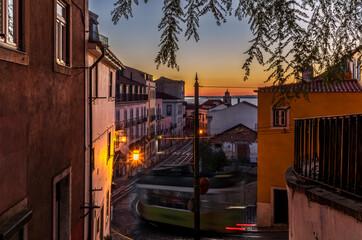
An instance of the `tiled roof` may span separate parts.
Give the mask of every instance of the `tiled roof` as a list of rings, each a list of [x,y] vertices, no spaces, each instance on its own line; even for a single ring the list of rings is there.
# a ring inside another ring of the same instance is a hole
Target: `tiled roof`
[[[144,84],[138,82],[130,79],[120,74],[117,74],[117,83],[122,83],[126,84],[139,85],[144,86]]]
[[[175,100],[179,100],[180,98],[175,97],[169,94],[162,92],[156,92],[156,98],[158,99],[162,99]]]
[[[303,82],[291,84],[287,84],[283,86],[279,87],[280,86],[274,86],[258,88],[257,92],[280,92],[281,90],[286,91],[299,91],[303,90],[303,91],[307,90],[307,91],[312,93],[335,92],[362,92],[362,87],[357,80],[353,79],[335,81],[330,83],[328,83],[321,79],[317,79],[310,82]]]
[[[210,99],[208,100],[202,104],[201,103],[200,108],[205,109],[210,109],[216,107],[220,105],[226,105],[222,100],[216,99],[212,100],[214,99]]]
[[[182,80],[175,80],[162,76],[158,79],[154,81],[159,82],[164,81],[169,82],[173,82],[184,83],[184,81]]]

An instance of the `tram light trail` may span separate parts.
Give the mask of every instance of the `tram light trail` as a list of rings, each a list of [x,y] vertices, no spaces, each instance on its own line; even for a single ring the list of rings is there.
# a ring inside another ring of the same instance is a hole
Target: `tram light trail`
[[[225,227],[226,230],[236,230],[245,231],[246,229],[247,228],[233,227]]]
[[[257,225],[255,224],[236,224],[236,226],[243,226],[244,227],[245,226],[250,227],[254,227]]]

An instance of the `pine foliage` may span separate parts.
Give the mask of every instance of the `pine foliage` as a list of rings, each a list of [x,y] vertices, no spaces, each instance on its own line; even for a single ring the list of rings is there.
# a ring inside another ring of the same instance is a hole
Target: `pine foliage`
[[[176,53],[179,49],[178,44],[178,36],[182,31],[180,26],[180,22],[183,22],[183,18],[184,14],[183,10],[181,6],[180,0],[164,0],[164,5],[162,10],[163,10],[164,15],[159,25],[157,30],[162,31],[160,43],[159,45],[160,49],[155,59],[155,63],[157,63],[157,69],[161,63],[168,66],[167,67],[179,69],[179,67],[176,62]]]
[[[351,58],[351,52],[361,45],[362,33],[362,0],[356,0],[183,0],[164,0],[163,17],[158,28],[162,32],[159,46],[160,50],[155,60],[157,66],[163,64],[169,67],[179,69],[176,60],[176,53],[179,49],[178,44],[178,37],[184,26],[187,41],[192,37],[198,42],[200,38],[198,34],[199,18],[209,13],[215,18],[217,25],[223,25],[231,14],[241,20],[246,19],[249,24],[253,37],[248,48],[245,52],[246,58],[242,66],[245,71],[244,80],[250,77],[251,64],[255,61],[263,66],[270,75],[266,80],[282,88],[289,80],[302,81],[302,70],[311,69],[316,73],[326,72],[324,76],[327,82],[339,79],[343,75],[346,61]],[[123,17],[127,19],[132,16],[132,3],[138,5],[138,0],[118,0],[115,4],[115,8],[112,12],[113,20],[115,24]],[[186,4],[183,8],[181,4]]]

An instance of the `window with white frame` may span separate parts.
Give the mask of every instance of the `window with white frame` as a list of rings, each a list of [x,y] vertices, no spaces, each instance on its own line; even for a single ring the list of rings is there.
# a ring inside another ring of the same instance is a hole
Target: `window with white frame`
[[[68,19],[68,7],[66,3],[60,0],[58,0],[56,10],[57,14],[56,21],[56,54],[56,59],[57,63],[64,65],[69,65],[69,60],[68,33],[69,24]]]
[[[288,114],[288,109],[286,108],[274,108],[273,111],[273,127],[287,127],[287,123],[288,121],[287,116],[288,118],[287,112]]]
[[[21,25],[21,8],[22,0],[0,0],[0,41],[8,44],[16,46],[20,44],[21,36],[20,38],[21,33],[20,29]]]

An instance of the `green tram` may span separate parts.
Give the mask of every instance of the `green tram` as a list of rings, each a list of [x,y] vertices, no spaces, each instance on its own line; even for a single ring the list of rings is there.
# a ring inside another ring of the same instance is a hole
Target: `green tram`
[[[193,173],[191,167],[186,166],[163,166],[154,171],[137,182],[137,187],[138,201],[136,206],[137,212],[142,218],[148,221],[159,223],[169,224],[181,227],[190,228],[194,228],[194,215],[192,211],[193,199],[193,188],[194,182]],[[200,211],[200,229],[204,231],[229,232],[228,228],[239,223],[245,206],[241,206],[242,199],[242,179],[240,173],[232,172],[209,175],[210,187],[207,193],[201,196]]]

